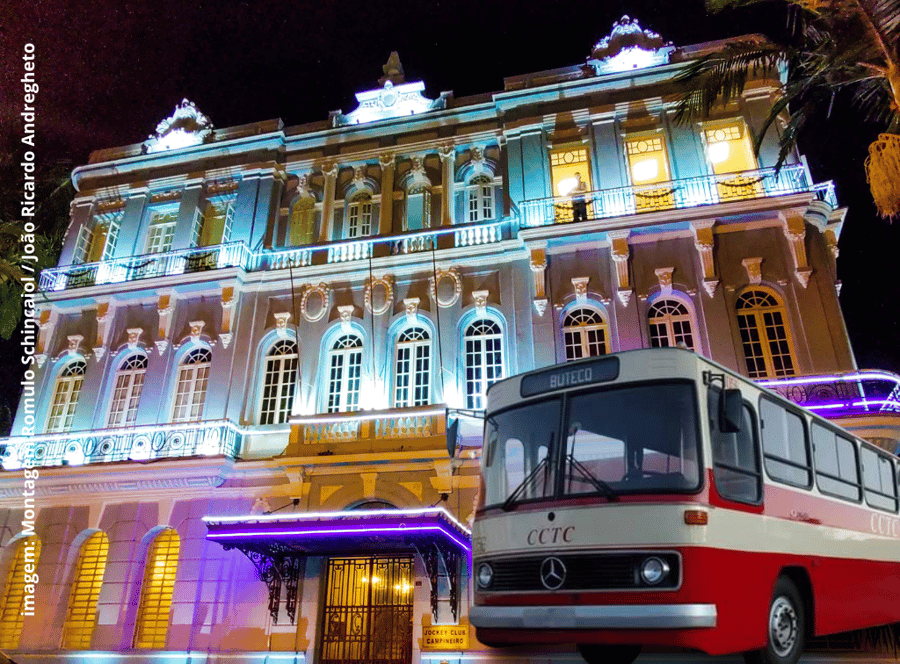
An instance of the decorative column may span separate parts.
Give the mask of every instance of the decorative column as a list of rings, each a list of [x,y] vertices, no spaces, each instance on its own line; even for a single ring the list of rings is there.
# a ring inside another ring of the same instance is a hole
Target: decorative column
[[[715,275],[714,252],[714,237],[713,228],[716,220],[693,221],[691,225],[695,239],[695,247],[699,256],[703,272],[703,285],[709,297],[713,297],[719,282]]]
[[[547,261],[545,249],[531,249],[531,256],[530,265],[534,279],[534,297],[533,302],[535,309],[539,316],[543,316],[546,310],[548,301],[546,296],[545,287],[545,274],[547,265]]]
[[[158,329],[158,333],[155,342],[158,352],[161,355],[165,352],[169,344],[169,339],[171,330],[172,314],[174,307],[174,294],[170,293],[160,293],[158,301],[157,308],[159,318]]]
[[[393,153],[385,153],[379,156],[379,162],[381,169],[381,202],[379,226],[379,235],[386,236],[392,234],[393,216],[393,197],[395,165],[395,158]]]
[[[146,250],[149,216],[144,214],[151,195],[147,187],[134,187],[128,193],[118,237],[112,254],[113,258],[120,258],[144,254]]]
[[[632,290],[629,277],[629,268],[630,248],[628,243],[629,231],[609,231],[608,236],[610,240],[610,246],[611,256],[615,264],[617,281],[617,295],[623,306],[627,307],[632,294]]]
[[[452,144],[439,147],[439,154],[442,164],[442,204],[441,208],[442,214],[441,225],[445,227],[450,226],[454,224],[454,179],[454,168],[456,152],[455,148]]]
[[[234,290],[233,286],[223,287],[221,295],[222,319],[221,331],[218,337],[222,344],[223,349],[227,349],[232,339],[232,322],[234,314],[235,303]]]
[[[93,352],[97,361],[101,360],[106,351],[109,341],[108,336],[110,324],[114,316],[113,312],[110,309],[110,304],[108,300],[104,301],[98,301],[96,313],[97,325],[97,333],[95,343],[93,347]]]
[[[47,353],[53,335],[53,331],[58,318],[58,313],[53,307],[49,307],[41,310],[38,316],[39,331],[37,348],[36,349],[36,360],[38,368],[42,368],[48,356]]]
[[[789,243],[795,263],[795,276],[803,288],[807,288],[813,270],[808,265],[806,248],[805,244],[806,226],[803,216],[796,214],[782,214],[783,232]]]
[[[319,240],[320,244],[332,240],[333,230],[335,192],[338,169],[336,164],[332,162],[323,166],[322,171],[325,177],[324,190],[324,195],[322,209],[322,221]]]

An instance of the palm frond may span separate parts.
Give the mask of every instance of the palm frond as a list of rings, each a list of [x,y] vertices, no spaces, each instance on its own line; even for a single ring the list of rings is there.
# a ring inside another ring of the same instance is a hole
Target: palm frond
[[[883,125],[889,125],[895,117],[896,113],[891,104],[892,98],[888,87],[883,79],[873,77],[867,80],[861,81],[855,88],[851,102],[864,121],[876,123]]]
[[[784,48],[772,43],[749,39],[730,43],[722,50],[699,59],[691,64],[676,78],[676,82],[686,86],[675,113],[675,122],[686,124],[699,117],[707,117],[717,103],[726,104],[739,98],[751,76],[777,73],[778,65],[787,55]]]

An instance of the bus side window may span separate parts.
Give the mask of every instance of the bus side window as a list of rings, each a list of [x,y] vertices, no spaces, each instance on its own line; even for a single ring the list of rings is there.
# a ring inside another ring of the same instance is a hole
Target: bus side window
[[[856,446],[854,442],[836,434],[828,428],[814,422],[811,426],[817,482],[820,492],[855,501],[860,501],[860,478],[857,457]]]
[[[723,498],[744,503],[758,503],[761,498],[761,470],[758,456],[753,411],[746,403],[743,407],[741,427],[738,433],[724,433],[719,429],[718,410],[722,390],[710,389],[708,396],[708,407],[716,489]]]
[[[866,500],[870,506],[893,512],[897,512],[897,493],[896,474],[891,460],[867,447],[861,447],[861,459],[863,471],[863,482]]]
[[[767,398],[761,398],[760,403],[760,413],[763,449],[767,474],[773,479],[788,484],[804,488],[811,487],[811,466],[806,435],[806,428],[802,417]]]

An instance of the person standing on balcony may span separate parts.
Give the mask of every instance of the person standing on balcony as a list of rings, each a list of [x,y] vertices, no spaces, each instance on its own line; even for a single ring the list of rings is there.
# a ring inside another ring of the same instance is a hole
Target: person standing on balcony
[[[571,191],[572,199],[573,221],[587,220],[586,202],[585,195],[587,192],[586,182],[582,181],[580,172],[574,173],[575,184]]]

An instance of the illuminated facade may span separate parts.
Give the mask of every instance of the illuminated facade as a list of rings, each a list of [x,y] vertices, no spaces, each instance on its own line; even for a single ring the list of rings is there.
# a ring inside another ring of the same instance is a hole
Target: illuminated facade
[[[839,306],[835,262],[843,216],[830,183],[815,184],[798,154],[776,174],[777,145],[767,140],[757,160],[749,140],[765,119],[775,88],[768,80],[750,85],[741,103],[694,127],[673,124],[673,78],[686,62],[723,44],[676,48],[624,18],[584,64],[506,79],[503,91],[460,100],[448,92],[429,100],[421,82],[407,83],[394,53],[377,88],[357,95],[359,108],[323,122],[285,128],[279,119],[219,130],[187,100],[142,144],[100,151],[72,174],[78,190],[59,267],[42,274],[34,399],[24,398],[10,438],[2,442],[0,485],[0,616],[18,615],[27,593],[18,577],[31,556],[40,576],[33,617],[2,619],[0,647],[21,662],[166,653],[167,660],[453,662],[484,649],[467,628],[469,531],[478,485],[478,422],[461,415],[461,445],[450,459],[445,444],[447,408],[480,410],[486,388],[498,378],[569,359],[654,345],[682,344],[790,395],[893,449],[898,437],[897,378],[877,372],[857,373]],[[23,534],[22,467],[37,466],[35,536]]]

